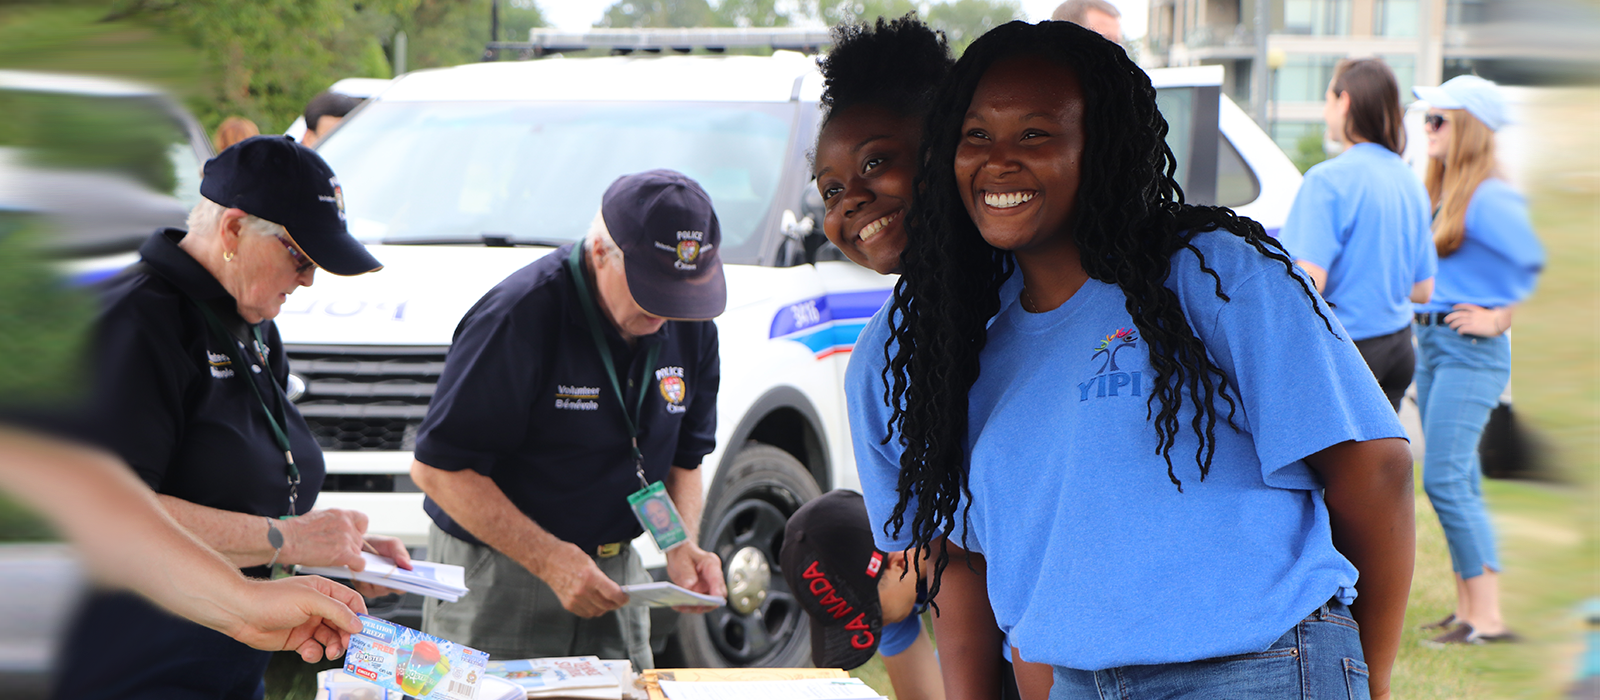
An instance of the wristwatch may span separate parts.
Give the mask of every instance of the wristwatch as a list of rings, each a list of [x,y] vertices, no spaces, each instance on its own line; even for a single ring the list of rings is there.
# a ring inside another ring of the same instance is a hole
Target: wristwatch
[[[268,518],[268,529],[267,538],[270,546],[274,548],[275,552],[273,558],[266,566],[270,569],[274,565],[281,554],[281,550],[285,542],[282,532],[276,527],[271,518]]]

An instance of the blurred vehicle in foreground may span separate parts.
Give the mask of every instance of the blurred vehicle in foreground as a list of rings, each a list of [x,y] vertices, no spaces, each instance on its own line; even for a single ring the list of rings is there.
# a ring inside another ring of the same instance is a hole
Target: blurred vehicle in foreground
[[[46,244],[50,252],[75,257],[133,251],[156,227],[183,226],[188,211],[198,200],[201,168],[213,152],[203,129],[187,111],[158,88],[116,79],[0,69],[0,179],[0,210],[32,213],[44,216],[55,233]]]

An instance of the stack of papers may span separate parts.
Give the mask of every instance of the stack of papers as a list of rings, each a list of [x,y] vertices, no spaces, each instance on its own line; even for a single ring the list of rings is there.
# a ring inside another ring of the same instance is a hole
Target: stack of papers
[[[726,598],[697,593],[669,582],[654,582],[650,583],[622,585],[621,589],[630,596],[627,606],[632,607],[711,606],[720,607],[726,603]]]
[[[413,570],[407,571],[396,566],[393,560],[379,555],[362,552],[366,570],[358,573],[352,572],[346,567],[297,567],[297,573],[359,581],[413,593],[450,602],[456,602],[469,591],[464,584],[464,567],[412,559]]]
[[[633,684],[633,669],[628,660],[602,660],[592,656],[558,657],[489,662],[485,678],[503,679],[522,688],[525,698],[553,698],[593,700],[620,700],[631,695]]]
[[[660,689],[668,700],[745,700],[751,698],[766,700],[801,700],[824,699],[851,700],[888,700],[856,677],[839,679],[807,679],[760,681],[711,681],[707,682],[660,680]]]

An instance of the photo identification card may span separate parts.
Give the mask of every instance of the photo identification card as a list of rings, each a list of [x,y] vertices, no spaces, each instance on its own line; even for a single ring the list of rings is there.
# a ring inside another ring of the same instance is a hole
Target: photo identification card
[[[657,481],[642,489],[629,495],[628,500],[635,515],[645,530],[650,533],[658,548],[664,552],[687,541],[687,535],[678,511],[667,493],[662,482]]]
[[[359,615],[364,627],[362,632],[351,636],[350,645],[345,657],[345,672],[419,700],[473,700],[486,671],[489,654],[386,621],[365,615]]]

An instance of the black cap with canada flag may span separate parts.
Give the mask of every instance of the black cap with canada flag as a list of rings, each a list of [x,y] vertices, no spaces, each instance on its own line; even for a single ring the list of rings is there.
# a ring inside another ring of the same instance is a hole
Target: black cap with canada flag
[[[352,276],[380,270],[382,266],[347,230],[342,190],[332,170],[317,153],[285,136],[255,136],[232,145],[206,163],[200,189],[202,196],[226,208],[236,208],[261,219],[283,226],[295,245],[317,266],[335,275]]]
[[[812,660],[818,668],[854,669],[867,662],[877,650],[884,624],[878,586],[886,561],[886,554],[875,547],[862,495],[849,490],[833,490],[813,500],[795,512],[787,522],[780,560],[783,576],[810,619],[812,638]]]

